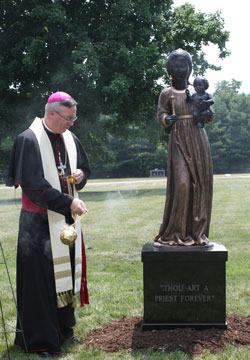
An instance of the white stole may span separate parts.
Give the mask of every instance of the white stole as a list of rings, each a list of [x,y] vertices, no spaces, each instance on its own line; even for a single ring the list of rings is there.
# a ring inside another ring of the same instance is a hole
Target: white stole
[[[60,239],[60,231],[67,226],[64,216],[55,212],[48,210],[48,215],[49,227],[53,257],[54,269],[58,307],[62,307],[72,302],[68,295],[64,297],[62,293],[63,293],[73,290],[71,269],[69,247],[63,244]],[[51,143],[42,123],[41,119],[36,117],[30,127],[35,135],[39,145],[42,161],[44,176],[46,180],[50,183],[52,187],[60,191],[61,189],[58,172]],[[74,226],[77,233],[77,238],[75,242],[75,276],[74,293],[79,295],[81,286],[82,262],[81,245],[82,247],[81,234],[81,224],[80,221]],[[62,134],[68,155],[71,171],[72,172],[76,169],[77,163],[77,155],[75,143],[71,131],[67,130]],[[75,192],[74,197],[78,197],[77,191]]]

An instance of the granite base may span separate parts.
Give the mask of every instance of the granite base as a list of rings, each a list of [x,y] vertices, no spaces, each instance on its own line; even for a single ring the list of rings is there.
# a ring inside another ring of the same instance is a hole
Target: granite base
[[[225,281],[226,271],[227,251],[223,245],[218,243],[209,243],[209,246],[184,247],[182,246],[167,246],[157,247],[152,243],[148,243],[143,245],[142,252],[144,291],[144,313],[142,326],[143,330],[184,327],[190,327],[200,329],[211,327],[227,328],[226,319],[226,286]]]

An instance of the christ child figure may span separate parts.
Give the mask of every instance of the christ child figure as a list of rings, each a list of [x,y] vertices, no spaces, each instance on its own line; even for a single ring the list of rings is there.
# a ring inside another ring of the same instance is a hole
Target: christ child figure
[[[206,92],[209,86],[208,80],[206,78],[198,77],[194,79],[193,85],[194,87],[196,92],[191,96],[189,91],[187,89],[186,91],[187,99],[185,99],[189,102],[190,100],[193,104],[193,116],[196,124],[198,128],[203,128],[205,122],[211,122],[213,119],[214,114],[210,107],[210,106],[214,104],[214,101],[211,95]]]

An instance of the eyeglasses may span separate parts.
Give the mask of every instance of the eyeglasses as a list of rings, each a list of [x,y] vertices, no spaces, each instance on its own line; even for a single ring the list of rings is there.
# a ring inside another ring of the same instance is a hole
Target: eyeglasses
[[[67,118],[60,114],[58,111],[54,110],[57,114],[61,116],[62,118],[68,122],[72,122],[71,121],[75,122],[77,119],[77,117],[71,117]]]

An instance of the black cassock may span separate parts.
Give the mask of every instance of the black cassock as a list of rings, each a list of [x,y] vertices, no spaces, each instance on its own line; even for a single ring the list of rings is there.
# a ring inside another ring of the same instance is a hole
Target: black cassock
[[[54,134],[46,130],[52,145],[56,164],[59,169],[59,176],[62,192],[55,189],[45,180],[39,147],[35,136],[32,130],[28,129],[16,137],[12,152],[6,184],[7,186],[20,185],[23,191],[22,208],[20,215],[18,239],[16,280],[17,284],[17,304],[28,351],[48,351],[52,353],[60,353],[60,346],[64,340],[73,336],[72,326],[75,325],[74,309],[71,305],[61,308],[57,308],[53,262],[47,213],[46,209],[52,210],[65,216],[67,224],[73,223],[70,210],[72,197],[67,194],[68,190],[66,176],[71,174],[70,166],[63,139],[60,134]],[[77,137],[72,133],[77,148],[77,168],[83,170],[84,174],[83,182],[75,186],[78,191],[84,187],[90,174],[90,169],[87,156]],[[88,297],[86,283],[86,272],[85,252],[83,243],[83,259],[85,267],[85,272],[83,267],[81,298],[81,306],[88,302]],[[15,344],[25,349],[22,333],[16,332]],[[72,275],[74,272],[74,243],[70,248]],[[17,321],[17,329],[20,329],[19,321]],[[65,165],[65,169],[60,168],[61,164]]]

